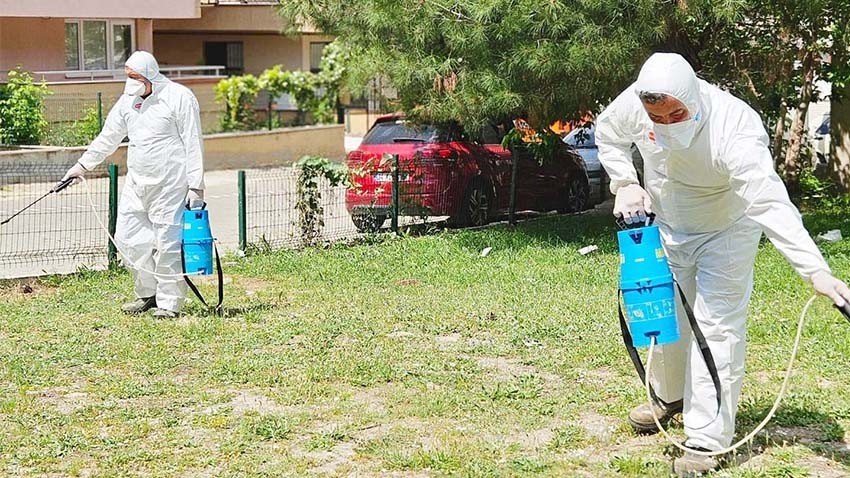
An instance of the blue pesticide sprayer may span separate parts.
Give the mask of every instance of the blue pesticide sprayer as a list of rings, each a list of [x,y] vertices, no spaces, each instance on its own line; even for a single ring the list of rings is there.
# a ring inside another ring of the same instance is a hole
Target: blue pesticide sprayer
[[[213,273],[213,250],[214,240],[212,236],[209,219],[209,212],[205,209],[187,209],[184,212],[183,247],[183,252],[185,273],[195,275],[209,275]]]
[[[656,345],[660,345],[677,342],[680,337],[676,313],[674,282],[661,242],[659,229],[657,224],[643,227],[619,231],[617,235],[620,254],[620,287],[634,347],[645,347],[650,345],[651,337],[655,337]]]
[[[188,286],[205,306],[213,309],[216,313],[220,313],[223,300],[223,277],[220,259],[210,225],[209,212],[204,204],[201,209],[191,209],[187,206],[184,215],[182,254],[184,277]],[[210,307],[189,276],[210,275],[217,271],[218,278],[218,305]],[[213,258],[215,258],[216,270],[213,269]]]
[[[721,409],[721,388],[719,376],[713,357],[691,307],[671,272],[661,239],[659,226],[654,224],[655,215],[651,214],[646,224],[638,224],[630,228],[623,221],[618,221],[621,229],[617,234],[620,256],[620,271],[619,284],[623,302],[619,307],[619,320],[624,343],[641,381],[645,382],[646,372],[636,348],[649,346],[654,339],[656,345],[671,344],[680,341],[680,334],[676,300],[677,290],[682,307],[715,387],[718,416]],[[655,391],[649,390],[656,403],[667,405],[655,395]]]

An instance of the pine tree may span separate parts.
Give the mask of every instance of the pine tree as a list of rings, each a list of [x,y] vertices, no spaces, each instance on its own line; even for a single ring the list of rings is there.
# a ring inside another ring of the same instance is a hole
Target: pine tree
[[[706,18],[720,26],[735,13],[735,1],[583,0],[282,0],[279,13],[288,19],[302,19],[293,23],[295,28],[308,24],[326,33],[337,35],[353,49],[357,60],[349,66],[351,86],[366,84],[367,79],[378,76],[386,77],[399,93],[398,107],[414,117],[441,120],[455,119],[472,128],[494,118],[525,117],[536,128],[560,119],[578,118],[583,111],[596,111],[618,94],[636,76],[637,68],[654,48],[689,49],[692,59],[699,45],[687,36],[687,20]]]

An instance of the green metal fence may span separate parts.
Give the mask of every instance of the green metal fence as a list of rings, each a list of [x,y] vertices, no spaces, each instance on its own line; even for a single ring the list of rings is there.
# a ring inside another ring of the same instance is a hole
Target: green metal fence
[[[102,128],[104,118],[116,101],[118,97],[110,97],[99,92],[93,93],[53,93],[44,97],[44,115],[47,122],[47,128],[45,136],[42,142],[47,145],[58,146],[78,146],[87,145]]]
[[[84,267],[101,268],[116,262],[116,251],[108,245],[108,240],[95,215],[114,232],[117,209],[117,168],[113,165],[99,167],[89,175],[86,185],[75,185],[59,193],[50,195],[38,204],[0,227],[0,278],[33,276],[48,273],[64,273]],[[62,162],[30,162],[17,160],[13,162],[0,162],[0,217],[6,219],[50,190],[63,175],[70,165]],[[86,188],[95,207],[93,213]]]

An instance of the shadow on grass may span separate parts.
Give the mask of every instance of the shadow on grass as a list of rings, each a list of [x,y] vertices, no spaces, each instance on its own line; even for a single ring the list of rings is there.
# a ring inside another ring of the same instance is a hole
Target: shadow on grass
[[[589,245],[596,245],[604,252],[616,251],[615,236],[617,229],[613,219],[610,215],[591,211],[582,214],[570,215],[548,215],[523,221],[514,226],[507,224],[497,224],[484,229],[468,230],[457,230],[457,241],[462,247],[472,250],[480,250],[487,246],[499,249],[517,249],[531,246],[545,248],[557,248],[570,247],[579,248]]]
[[[795,406],[780,406],[776,414],[765,430],[758,434],[751,443],[739,449],[735,462],[739,464],[745,463],[754,457],[762,454],[772,447],[790,445],[803,445],[818,455],[845,466],[850,466],[850,449],[844,442],[845,431],[835,418],[821,411]],[[754,429],[768,413],[770,406],[763,404],[746,404],[741,407],[737,416],[739,428],[735,440],[739,440]]]
[[[185,309],[185,313],[190,316],[199,317],[243,318],[248,319],[259,317],[259,314],[278,308],[280,304],[263,302],[261,303],[254,303],[238,306],[228,306],[226,300],[219,313],[212,308],[208,308],[198,303],[194,303]]]

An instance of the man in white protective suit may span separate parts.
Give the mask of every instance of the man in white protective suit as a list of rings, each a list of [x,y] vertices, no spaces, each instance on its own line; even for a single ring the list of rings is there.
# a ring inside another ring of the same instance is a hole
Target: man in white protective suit
[[[650,380],[660,402],[653,406],[663,425],[677,412],[683,412],[687,448],[704,451],[718,451],[730,446],[735,430],[735,417],[744,374],[747,309],[752,290],[754,263],[761,234],[765,234],[794,268],[817,292],[828,296],[839,306],[850,300],[850,288],[831,274],[830,269],[803,225],[800,216],[774,168],[767,135],[758,114],[740,99],[698,78],[686,60],[677,54],[655,53],[644,64],[635,83],[618,96],[597,119],[596,134],[600,160],[611,178],[611,192],[616,195],[614,214],[629,223],[642,222],[654,211],[672,272],[685,293],[717,365],[722,391],[722,406],[718,416],[714,384],[692,335],[681,304],[678,313],[682,341],[656,348]],[[674,471],[680,476],[693,476],[719,467],[717,458],[688,453],[674,461]],[[638,432],[658,432],[647,403],[630,412],[629,421]],[[639,184],[629,148],[635,142],[644,160],[645,191]]]
[[[81,177],[114,152],[125,137],[129,137],[126,180],[119,201],[116,240],[125,264],[135,276],[135,301],[121,307],[128,314],[140,314],[155,307],[154,315],[163,318],[177,317],[185,297],[186,285],[181,276],[182,270],[181,249],[184,205],[194,209],[203,206],[204,182],[202,134],[198,101],[190,90],[160,75],[158,63],[150,53],[136,50],[124,64],[127,77],[124,92],[107,116],[101,132],[74,166],[70,168],[63,179]]]

